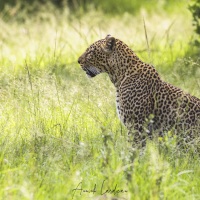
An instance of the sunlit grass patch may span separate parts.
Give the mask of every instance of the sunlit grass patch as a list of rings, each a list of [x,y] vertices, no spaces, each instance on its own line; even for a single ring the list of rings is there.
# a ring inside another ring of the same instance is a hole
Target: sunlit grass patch
[[[134,160],[134,168],[132,176],[133,176],[132,183],[131,181],[130,186],[132,193],[132,198],[137,199],[168,199],[166,198],[175,199],[199,199],[199,190],[196,184],[194,185],[192,179],[196,176],[193,168],[198,162],[196,159],[195,163],[190,163],[193,158],[188,155],[184,158],[176,152],[176,147],[170,149],[174,151],[162,154],[155,145],[156,144],[149,143],[145,152],[143,156],[139,158]],[[199,173],[198,169],[195,173]],[[172,155],[176,153],[178,155]],[[167,154],[170,157],[166,157]]]

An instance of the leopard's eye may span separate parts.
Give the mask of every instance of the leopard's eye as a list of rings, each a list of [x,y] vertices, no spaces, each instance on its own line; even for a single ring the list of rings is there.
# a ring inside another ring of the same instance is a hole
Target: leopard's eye
[[[92,59],[94,55],[94,51],[89,51],[86,56],[87,59]]]

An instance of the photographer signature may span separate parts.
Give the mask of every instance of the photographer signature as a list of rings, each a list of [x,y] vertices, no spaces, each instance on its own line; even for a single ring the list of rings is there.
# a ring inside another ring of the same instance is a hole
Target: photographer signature
[[[73,193],[72,198],[72,200],[77,192],[80,195],[85,194],[83,193],[94,194],[96,193],[100,195],[108,194],[112,194],[116,195],[122,193],[127,193],[128,191],[124,189],[118,188],[117,185],[117,183],[114,188],[105,188],[105,181],[107,180],[103,180],[102,184],[101,185],[100,190],[97,190],[97,184],[94,184],[94,187],[90,189],[86,189],[82,187],[82,182],[79,182],[75,189],[72,190]]]

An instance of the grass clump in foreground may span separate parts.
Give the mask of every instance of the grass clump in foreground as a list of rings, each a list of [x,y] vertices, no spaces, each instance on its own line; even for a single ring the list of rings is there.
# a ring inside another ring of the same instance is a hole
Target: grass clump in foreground
[[[139,156],[139,150],[136,150],[134,163],[130,162],[128,145],[126,141],[126,131],[119,121],[115,109],[115,91],[106,75],[101,75],[91,80],[87,79],[77,63],[77,59],[89,44],[110,33],[124,41],[144,60],[153,63],[164,79],[178,86],[199,97],[199,61],[187,57],[187,53],[191,50],[189,43],[192,33],[187,11],[183,11],[177,20],[176,14],[170,13],[149,14],[144,11],[136,16],[125,14],[119,18],[118,16],[108,18],[100,12],[96,13],[90,12],[80,19],[69,19],[68,11],[61,13],[54,11],[55,15],[44,11],[29,19],[24,18],[24,23],[13,20],[6,22],[0,18],[0,23],[4,30],[0,35],[1,40],[0,69],[0,110],[1,114],[0,127],[1,131],[0,144],[0,199],[72,199],[93,199],[110,198],[114,196],[127,199],[200,199],[199,164],[199,157],[192,148],[187,152],[177,147],[173,138],[166,137],[164,142],[149,141],[145,152]],[[146,42],[141,15],[146,16],[146,25],[150,47],[150,57],[146,48]],[[126,178],[129,167],[133,167],[131,174],[133,178],[128,182]],[[80,190],[72,190],[78,187],[91,192],[84,192]],[[119,193],[111,191],[119,189]]]

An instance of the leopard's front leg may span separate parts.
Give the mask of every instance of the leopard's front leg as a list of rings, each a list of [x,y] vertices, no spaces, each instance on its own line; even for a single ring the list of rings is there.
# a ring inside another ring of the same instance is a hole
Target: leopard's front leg
[[[143,126],[141,125],[135,124],[137,125],[132,126],[134,127],[128,128],[128,141],[134,148],[135,146],[139,148],[140,146],[141,148],[146,146],[146,141],[147,137],[146,134],[144,134]]]

